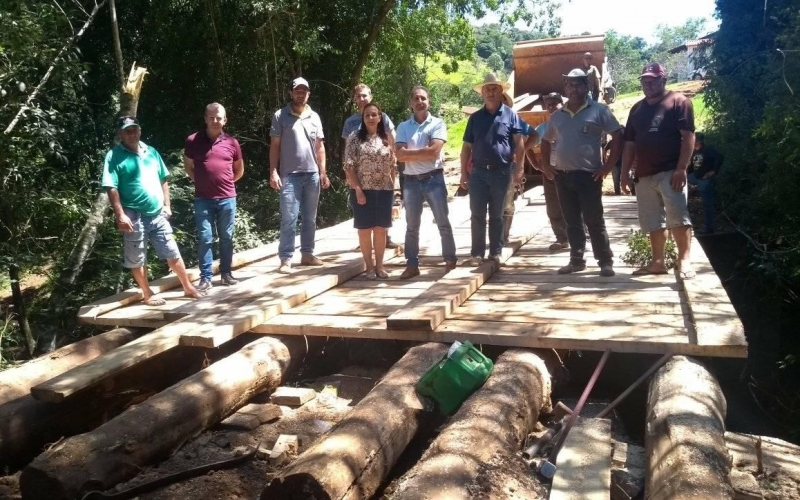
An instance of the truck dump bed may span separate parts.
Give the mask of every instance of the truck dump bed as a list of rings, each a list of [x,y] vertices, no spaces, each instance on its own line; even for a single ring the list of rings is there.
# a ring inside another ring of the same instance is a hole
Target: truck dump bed
[[[605,54],[604,40],[605,35],[593,35],[545,39],[518,42],[513,45],[514,87],[514,95],[521,95],[526,93],[543,95],[552,92],[558,92],[563,93],[563,75],[568,73],[572,69],[582,67],[583,57],[584,52],[591,52],[593,56],[593,63],[601,72]]]

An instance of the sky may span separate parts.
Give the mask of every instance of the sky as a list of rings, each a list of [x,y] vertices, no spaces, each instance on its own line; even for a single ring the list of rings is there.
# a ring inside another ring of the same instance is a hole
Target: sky
[[[719,22],[713,18],[715,7],[715,0],[671,0],[664,2],[657,0],[585,0],[562,0],[562,5],[557,13],[562,17],[561,36],[576,35],[586,31],[592,34],[603,33],[612,29],[620,34],[644,38],[649,43],[653,43],[656,25],[680,26],[689,18],[701,17],[707,19],[706,33],[716,31]]]

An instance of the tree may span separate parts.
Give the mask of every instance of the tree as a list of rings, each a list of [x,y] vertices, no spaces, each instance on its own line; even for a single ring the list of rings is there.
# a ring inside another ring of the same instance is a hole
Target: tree
[[[606,33],[605,42],[606,52],[616,88],[619,93],[626,93],[635,91],[639,89],[639,76],[641,69],[647,62],[645,58],[646,50],[646,43],[643,39],[619,34],[611,29]]]
[[[486,62],[490,69],[495,72],[498,73],[502,71],[504,67],[504,63],[502,58],[496,53],[494,53],[488,58]]]

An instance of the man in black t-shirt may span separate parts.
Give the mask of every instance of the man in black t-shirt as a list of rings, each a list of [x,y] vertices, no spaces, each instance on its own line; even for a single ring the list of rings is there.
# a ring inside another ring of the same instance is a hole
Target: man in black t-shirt
[[[714,232],[714,180],[724,157],[713,148],[705,145],[705,133],[696,133],[694,151],[688,170],[688,182],[690,186],[695,186],[700,194],[704,211],[704,233],[709,234]]]

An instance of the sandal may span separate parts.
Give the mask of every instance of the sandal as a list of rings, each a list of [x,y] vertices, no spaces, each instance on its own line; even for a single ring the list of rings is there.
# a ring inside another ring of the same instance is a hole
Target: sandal
[[[680,261],[676,267],[676,271],[677,271],[680,278],[684,280],[691,279],[696,277],[696,273],[692,266],[690,262],[686,261],[686,262]]]
[[[659,270],[660,271],[655,271],[646,266],[644,266],[632,272],[632,276],[658,275],[668,274],[668,272],[665,268],[663,271]]]
[[[379,279],[388,279],[389,276],[387,272],[383,269],[377,269],[375,272],[376,277]]]
[[[366,279],[369,280],[375,280],[376,278],[376,272],[373,270],[368,270],[370,271],[366,271],[365,276]]]
[[[154,296],[152,296],[146,299],[143,299],[143,303],[148,306],[162,306],[166,304],[166,300],[162,298]]]

